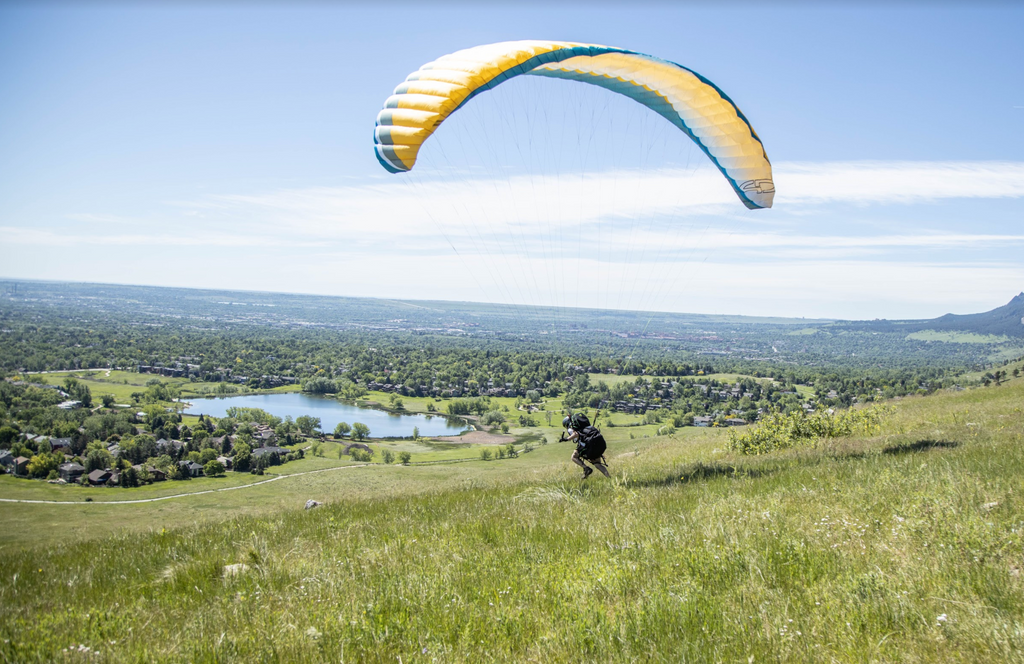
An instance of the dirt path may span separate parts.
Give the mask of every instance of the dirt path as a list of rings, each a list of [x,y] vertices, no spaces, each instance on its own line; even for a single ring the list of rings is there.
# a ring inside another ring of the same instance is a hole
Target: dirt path
[[[149,503],[173,499],[248,488],[292,477],[355,468],[361,468],[372,464],[360,464],[358,465],[342,466],[331,468],[315,470],[276,476],[268,479],[244,485],[186,493],[177,494],[147,499],[108,501],[67,501],[0,498],[0,502],[18,503],[77,505],[87,505],[132,504]]]

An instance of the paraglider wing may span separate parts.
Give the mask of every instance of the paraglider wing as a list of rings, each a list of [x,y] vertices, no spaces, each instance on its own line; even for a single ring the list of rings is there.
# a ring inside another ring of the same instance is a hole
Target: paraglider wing
[[[379,162],[390,172],[397,173],[412,170],[421,146],[446,118],[473,97],[513,77],[525,74],[573,80],[596,85],[629,97],[654,110],[691,137],[722,172],[747,208],[771,208],[774,194],[771,165],[754,129],[729,97],[710,81],[681,65],[624,49],[571,42],[518,41],[485,45],[459,51],[422,66],[397,87],[378,115],[375,131],[375,148]]]

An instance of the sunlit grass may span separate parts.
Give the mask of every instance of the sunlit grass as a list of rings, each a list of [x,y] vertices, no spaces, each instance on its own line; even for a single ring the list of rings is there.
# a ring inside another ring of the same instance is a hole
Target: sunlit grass
[[[92,541],[54,544],[0,554],[0,659],[14,662],[91,658],[61,651],[84,646],[113,661],[470,661],[975,662],[1020,660],[1024,646],[1024,590],[1022,586],[1024,509],[1019,490],[1024,463],[1024,379],[998,387],[901,400],[880,431],[755,457],[728,455],[720,432],[688,430],[686,437],[614,441],[613,478],[582,481],[565,460],[568,445],[548,445],[515,460],[458,464],[451,467],[391,467],[338,471],[365,483],[360,490],[337,491],[326,506],[306,513],[296,507],[204,525],[141,533],[135,529]],[[324,474],[311,476],[303,490],[314,493],[327,487]],[[235,563],[247,567],[234,575],[224,570]]]

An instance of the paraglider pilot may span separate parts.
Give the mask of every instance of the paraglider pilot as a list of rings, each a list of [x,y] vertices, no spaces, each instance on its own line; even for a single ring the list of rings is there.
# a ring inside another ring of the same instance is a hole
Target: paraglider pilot
[[[590,424],[589,420],[584,413],[577,413],[563,419],[563,425],[567,430],[562,436],[562,440],[575,441],[576,447],[571,458],[572,462],[583,468],[584,472],[583,479],[587,479],[594,470],[587,466],[586,461],[591,464],[607,477],[610,477],[607,468],[607,463],[603,455],[606,448],[606,442],[598,429]]]

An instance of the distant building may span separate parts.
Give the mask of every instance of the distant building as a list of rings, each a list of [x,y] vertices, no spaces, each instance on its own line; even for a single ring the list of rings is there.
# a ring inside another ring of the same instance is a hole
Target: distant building
[[[61,464],[58,468],[60,478],[69,483],[78,482],[81,476],[85,471],[84,466],[74,462],[68,462],[70,463]]]
[[[27,466],[29,462],[29,459],[23,456],[19,456],[14,459],[14,464],[13,466],[14,474],[19,475],[23,475],[27,474]]]
[[[97,469],[88,474],[88,480],[91,485],[97,486],[105,484],[109,481],[112,473],[106,470]]]
[[[713,418],[710,416],[698,416],[694,418],[694,426],[701,427],[710,427],[713,422]]]
[[[198,477],[203,475],[203,467],[198,463],[186,460],[182,460],[178,464],[182,471],[192,477]]]
[[[257,457],[257,458],[274,454],[278,455],[283,462],[285,457],[285,456],[292,452],[289,449],[275,446],[267,446],[261,447],[252,450],[252,456]]]
[[[138,473],[142,473],[144,469],[152,477],[153,481],[162,481],[166,480],[166,473],[158,468],[151,466],[144,467],[140,464],[138,465],[134,465],[133,467]]]

